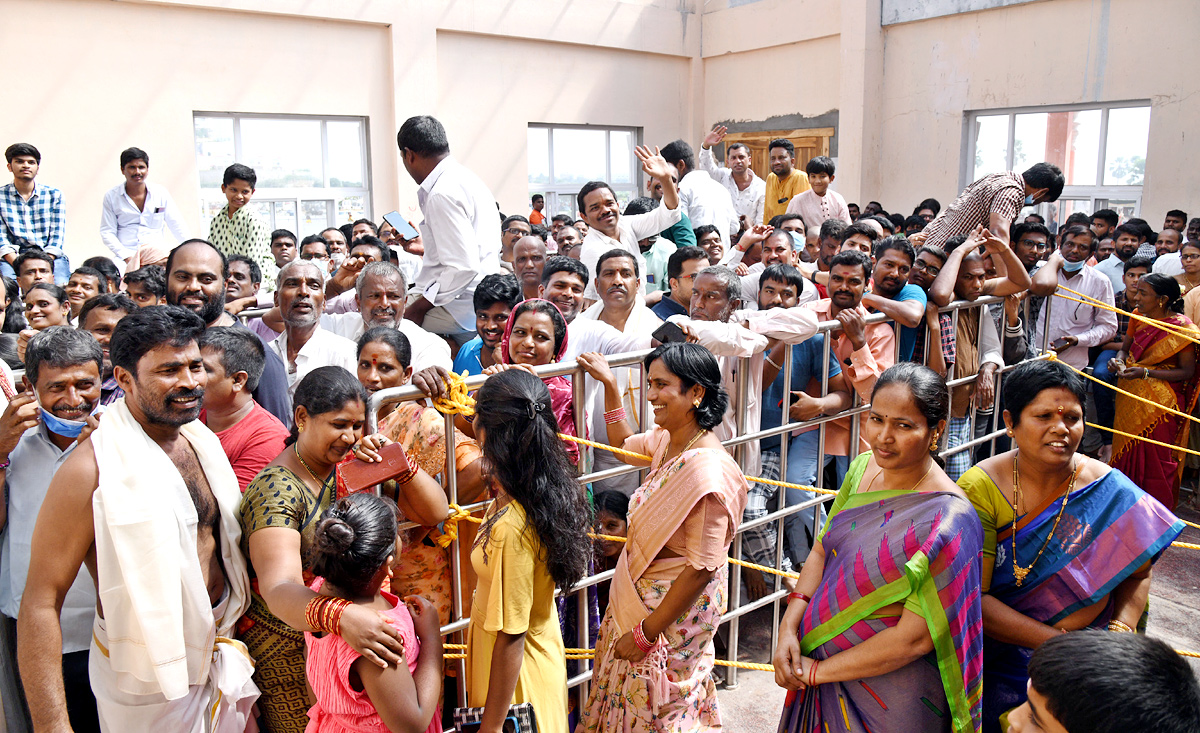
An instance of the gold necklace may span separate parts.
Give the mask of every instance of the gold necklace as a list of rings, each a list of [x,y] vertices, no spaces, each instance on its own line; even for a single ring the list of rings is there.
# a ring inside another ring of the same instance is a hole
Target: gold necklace
[[[1017,529],[1017,505],[1021,494],[1019,474],[1017,466],[1018,451],[1014,453],[1013,466],[1013,491],[1012,506],[1014,515],[1013,526],[1013,572],[1017,587],[1021,586],[1025,578],[1032,570],[1050,542],[1065,511],[1070,494],[1073,492],[1078,471],[1078,463],[1073,468],[1068,487],[1064,494],[1062,503],[1051,529],[1033,561],[1028,567],[1023,568],[1018,565],[1016,541]]]
[[[909,490],[914,491],[928,476],[936,463],[931,460],[929,467],[919,480]],[[875,481],[884,473],[882,467],[879,472],[871,479],[863,493],[866,493],[871,491]]]
[[[323,488],[326,482],[320,479],[302,457],[298,449],[298,443],[293,443],[294,453],[301,464],[308,472],[313,479]]]

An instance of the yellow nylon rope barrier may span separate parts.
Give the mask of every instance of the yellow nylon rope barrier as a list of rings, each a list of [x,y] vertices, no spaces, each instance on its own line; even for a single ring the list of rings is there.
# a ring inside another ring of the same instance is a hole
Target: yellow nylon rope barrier
[[[1151,443],[1163,447],[1188,453],[1194,455],[1200,456],[1200,452],[1194,451],[1170,444],[1143,437],[1138,435],[1128,433],[1089,422],[1084,423],[1093,428],[1110,432],[1129,438]]]
[[[1170,331],[1200,345],[1200,340],[1195,336],[1195,332],[1185,327],[1156,320],[1142,315],[1119,309],[1114,306],[1060,284],[1056,287],[1072,293],[1084,299],[1082,301],[1062,295],[1056,291],[1055,296],[1089,305],[1116,313],[1121,314],[1164,330]]]
[[[1050,352],[1046,358],[1063,364],[1080,375],[1092,381],[1102,385],[1119,393],[1136,400],[1150,405],[1169,413],[1200,423],[1200,419],[1187,414],[1159,404],[1149,399],[1135,395],[1118,387],[1115,387],[1104,381],[1086,373],[1065,362],[1058,358],[1057,354]]]

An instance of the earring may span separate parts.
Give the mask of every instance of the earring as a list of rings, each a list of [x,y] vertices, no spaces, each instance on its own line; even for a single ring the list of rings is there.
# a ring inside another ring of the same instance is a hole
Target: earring
[[[937,450],[939,445],[940,435],[941,434],[935,433],[931,442],[929,450],[933,452]]]
[[[693,407],[697,408],[701,405],[702,400],[698,398],[693,403]]]
[[[1012,429],[1010,428],[1006,430],[1008,437],[1013,437],[1014,433]]]

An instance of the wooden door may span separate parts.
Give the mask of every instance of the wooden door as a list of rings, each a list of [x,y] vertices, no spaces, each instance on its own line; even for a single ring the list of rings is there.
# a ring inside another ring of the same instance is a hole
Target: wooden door
[[[796,160],[795,166],[802,171],[811,158],[823,155],[829,156],[830,139],[835,132],[835,128],[815,128],[809,129],[728,133],[723,141],[726,148],[735,142],[745,144],[751,151],[751,166],[755,173],[765,179],[770,170],[768,145],[773,140],[780,138],[788,139],[795,147]]]

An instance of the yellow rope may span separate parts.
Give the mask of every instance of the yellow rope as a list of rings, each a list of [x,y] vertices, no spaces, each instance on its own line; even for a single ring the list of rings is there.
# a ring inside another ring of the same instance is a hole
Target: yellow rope
[[[835,495],[839,493],[837,490],[826,489],[767,479],[755,477],[747,475],[746,479],[753,482],[776,486],[786,488],[790,488],[822,494]]]
[[[1052,352],[1047,355],[1047,359],[1058,361],[1085,378],[1095,382],[1126,396],[1150,405],[1169,413],[1200,423],[1200,419],[1187,414],[1159,404],[1149,399],[1135,395],[1129,392],[1114,386],[1104,381],[1086,373],[1063,361],[1055,354]]]
[[[559,433],[558,436],[562,439],[605,450],[621,455],[623,455],[647,462],[652,460],[650,456],[626,450],[602,443],[600,443],[564,433]]]
[[[1185,524],[1185,525],[1198,529],[1200,529],[1200,525],[1190,522],[1186,520],[1181,519],[1179,520]]]
[[[1200,344],[1195,331],[1186,327],[1160,321],[1138,314],[1123,310],[1093,297],[1059,284],[1057,287],[1072,293],[1085,300],[1079,300],[1062,295],[1056,291],[1054,294],[1059,297],[1127,316],[1131,318],[1148,324],[1163,330],[1170,331],[1188,340]]]
[[[1187,543],[1183,542],[1176,542],[1172,543],[1172,547],[1181,547],[1187,549],[1200,550],[1200,544]]]
[[[1088,422],[1084,423],[1093,428],[1110,432],[1132,439],[1144,441],[1163,447],[1188,453],[1194,455],[1200,456],[1200,452],[1147,438],[1139,435],[1131,434],[1111,428]]]

